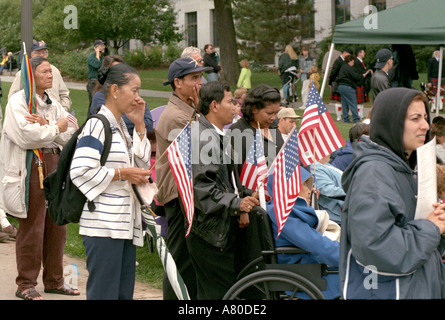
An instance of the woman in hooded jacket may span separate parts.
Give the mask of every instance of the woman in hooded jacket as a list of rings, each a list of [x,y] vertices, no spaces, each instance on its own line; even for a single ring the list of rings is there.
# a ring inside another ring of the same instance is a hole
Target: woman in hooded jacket
[[[429,110],[426,98],[420,91],[404,88],[392,88],[381,93],[375,101],[371,118],[369,137],[363,135],[360,143],[356,147],[354,160],[343,174],[342,185],[347,194],[342,214],[342,224],[340,247],[340,282],[343,299],[436,299],[443,298],[443,271],[442,258],[444,242],[441,235],[445,232],[445,205],[432,202],[430,212],[424,212],[425,219],[415,219],[417,200],[417,160],[416,149],[429,141]]]

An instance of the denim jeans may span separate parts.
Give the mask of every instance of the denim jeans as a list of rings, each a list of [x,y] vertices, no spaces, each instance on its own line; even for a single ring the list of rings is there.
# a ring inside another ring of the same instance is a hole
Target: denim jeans
[[[87,258],[86,262],[89,275],[86,290],[87,300],[132,300],[134,291],[135,279],[136,247],[133,245],[132,240],[120,239],[114,239],[107,237],[96,237],[82,236]]]
[[[343,122],[347,123],[350,122],[349,111],[350,109],[352,114],[354,124],[355,123],[360,121],[360,117],[358,113],[356,92],[354,88],[343,84],[338,85],[338,91],[341,97],[342,110],[343,118]]]
[[[212,72],[210,73],[208,73],[207,77],[207,81],[209,82],[213,81],[217,81],[219,80],[218,73]]]

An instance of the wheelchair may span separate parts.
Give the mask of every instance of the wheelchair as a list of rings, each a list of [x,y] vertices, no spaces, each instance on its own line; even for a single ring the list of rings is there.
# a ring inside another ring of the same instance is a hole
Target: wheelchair
[[[260,207],[255,207],[254,217],[258,220],[258,237],[261,244],[261,256],[255,259],[245,266],[238,275],[237,280],[233,286],[229,289],[222,300],[240,300],[244,299],[271,300],[290,300],[295,299],[296,292],[305,292],[312,300],[324,300],[325,298],[322,291],[326,290],[326,280],[321,277],[331,273],[339,273],[335,271],[328,270],[327,266],[322,264],[279,264],[277,261],[277,254],[294,254],[309,253],[297,247],[275,247],[275,243],[270,219],[266,211]]]

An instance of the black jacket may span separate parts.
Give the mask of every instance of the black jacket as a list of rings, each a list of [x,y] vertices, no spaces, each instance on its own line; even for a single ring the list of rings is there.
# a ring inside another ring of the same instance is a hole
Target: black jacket
[[[428,60],[427,67],[427,78],[429,84],[433,78],[438,78],[439,70],[439,61],[435,58],[433,57]],[[445,76],[445,61],[443,62],[442,71],[442,78],[444,78]]]
[[[199,162],[193,165],[193,184],[195,211],[191,231],[192,233],[201,238],[213,246],[223,248],[227,246],[228,236],[230,232],[235,232],[233,228],[236,226],[237,218],[241,212],[239,210],[242,198],[246,194],[240,183],[238,174],[234,172],[235,183],[241,196],[236,195],[232,175],[234,168],[230,158],[225,157],[224,146],[224,142],[229,140],[223,138],[202,114],[199,119]]]
[[[212,72],[217,73],[219,72],[221,68],[218,64],[216,58],[216,53],[212,53],[212,54],[205,53],[203,58],[204,62],[204,67],[211,67],[214,69],[211,71],[207,71],[205,72],[210,73]]]
[[[337,81],[337,78],[339,74],[339,72],[341,68],[345,63],[344,59],[340,56],[334,61],[329,77],[329,85],[332,85],[332,83]]]
[[[347,85],[355,89],[356,89],[359,82],[360,81],[364,78],[362,74],[358,73],[354,68],[348,64],[345,63],[341,68],[337,79],[337,82],[340,86],[340,84]]]

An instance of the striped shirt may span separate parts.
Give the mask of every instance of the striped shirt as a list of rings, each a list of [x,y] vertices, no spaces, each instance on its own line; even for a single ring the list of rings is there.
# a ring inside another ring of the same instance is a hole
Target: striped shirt
[[[135,131],[133,135],[133,142],[128,133],[124,121],[120,119],[121,127],[125,129],[122,131],[112,113],[104,105],[99,113],[104,114],[110,122],[112,134],[112,143],[108,158],[104,166],[100,166],[100,159],[104,146],[105,135],[102,121],[95,118],[88,120],[82,132],[79,136],[70,171],[70,175],[73,182],[85,195],[87,199],[94,202],[95,210],[91,213],[86,202],[79,224],[79,234],[94,237],[109,237],[115,239],[133,239],[134,244],[142,246],[143,244],[140,206],[132,191],[131,184],[127,181],[112,180],[114,176],[116,168],[134,167],[149,168],[150,162],[151,146],[146,136],[141,140]]]

